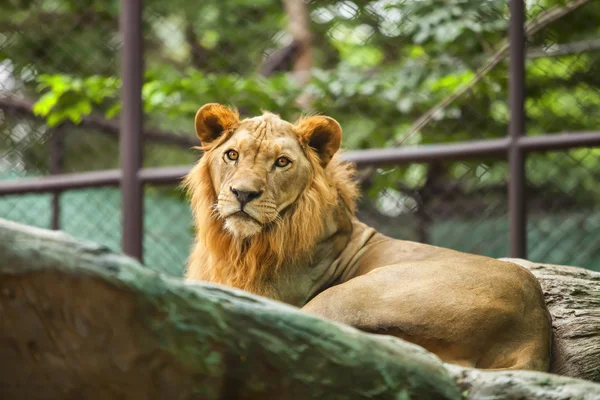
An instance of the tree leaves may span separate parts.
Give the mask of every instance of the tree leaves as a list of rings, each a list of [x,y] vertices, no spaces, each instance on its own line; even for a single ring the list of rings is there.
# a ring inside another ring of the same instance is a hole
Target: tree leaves
[[[194,114],[203,103],[216,101],[238,106],[244,115],[255,115],[265,108],[279,113],[285,118],[295,119],[302,111],[295,102],[301,96],[310,96],[313,109],[337,118],[344,128],[344,146],[353,149],[388,146],[399,137],[405,144],[423,144],[482,138],[496,138],[505,135],[509,116],[507,104],[507,64],[500,64],[466,95],[436,114],[436,119],[417,135],[405,136],[406,130],[425,111],[473,78],[473,74],[506,36],[508,17],[507,1],[443,0],[406,1],[402,0],[342,1],[317,0],[311,1],[316,69],[307,85],[298,88],[291,76],[279,74],[264,78],[255,73],[266,54],[287,44],[285,13],[278,2],[235,0],[225,2],[209,0],[200,4],[186,0],[167,2],[149,0],[145,5],[146,63],[147,67],[143,95],[146,124],[174,131],[187,131]],[[115,119],[120,111],[120,82],[111,63],[106,62],[106,51],[116,52],[111,37],[117,34],[117,1],[90,0],[86,11],[73,0],[60,0],[44,30],[30,28],[13,37],[0,55],[16,67],[14,75],[37,76],[35,113],[46,118],[50,126],[69,120],[76,123],[93,111]],[[600,82],[598,70],[599,53],[590,53],[537,58],[527,63],[527,128],[529,134],[596,129],[600,122]],[[600,3],[592,3],[568,16],[569,21],[558,21],[530,40],[545,48],[565,40],[597,37],[598,27],[589,22],[600,17]],[[28,9],[26,14],[10,8],[11,20],[0,17],[8,32],[13,24],[37,24],[47,19],[47,10]],[[541,11],[563,4],[564,0],[545,0],[526,4],[530,19]],[[98,22],[110,21],[84,29],[75,23],[89,14]],[[389,175],[384,183],[394,184]],[[490,172],[497,164],[490,163]],[[600,160],[595,168],[600,172]]]

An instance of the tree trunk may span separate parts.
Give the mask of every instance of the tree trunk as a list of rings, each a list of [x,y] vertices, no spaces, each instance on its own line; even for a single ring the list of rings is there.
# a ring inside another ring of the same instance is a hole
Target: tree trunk
[[[68,235],[0,220],[0,398],[5,399],[230,399],[435,399],[486,398],[485,393],[500,393],[497,399],[515,399],[527,392],[529,399],[552,398],[566,393],[584,399],[600,398],[600,385],[575,379],[530,372],[482,372],[442,364],[438,358],[417,346],[389,336],[368,334],[306,314],[295,308],[237,290],[205,283],[190,283],[165,276],[140,265],[136,261],[91,243],[76,241]],[[505,389],[507,381],[518,382],[521,392]]]
[[[299,84],[303,84],[307,83],[310,77],[310,71],[313,66],[313,53],[312,42],[313,36],[310,27],[310,13],[308,6],[304,0],[283,0],[284,8],[288,18],[288,31],[293,38],[300,46],[299,53],[294,63],[293,70],[296,75]]]
[[[288,31],[298,45],[298,53],[293,66],[294,76],[297,84],[302,86],[308,83],[311,78],[311,71],[314,62],[313,39],[313,35],[311,29],[311,22],[309,6],[305,0],[283,0],[284,8],[288,18]],[[306,93],[301,95],[296,99],[296,103],[305,110],[311,109],[312,97],[310,94]]]
[[[483,399],[488,400],[529,400],[533,399],[546,400],[600,400],[600,385],[583,380],[543,373],[528,371],[491,371],[467,369],[447,364],[446,366],[460,388],[464,399],[469,400]]]
[[[574,377],[600,382],[600,273],[576,267],[541,264],[519,259],[503,259],[520,265],[531,271],[539,280],[544,292],[546,303],[552,316],[554,338],[553,343],[552,372],[562,375]]]

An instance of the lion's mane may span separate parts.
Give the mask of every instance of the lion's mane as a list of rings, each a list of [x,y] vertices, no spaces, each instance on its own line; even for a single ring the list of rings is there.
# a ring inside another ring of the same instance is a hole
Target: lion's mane
[[[226,140],[231,132],[220,139],[199,148],[204,151],[202,158],[185,178],[183,185],[189,194],[196,232],[194,248],[188,261],[188,278],[208,281],[228,285],[262,295],[268,296],[267,287],[264,282],[279,273],[282,268],[304,262],[310,263],[312,251],[323,232],[327,215],[344,206],[349,213],[354,213],[355,203],[359,193],[354,178],[355,170],[352,165],[342,160],[341,154],[336,154],[324,169],[321,165],[318,156],[311,148],[305,148],[305,154],[312,166],[312,174],[309,184],[296,201],[282,212],[282,218],[258,234],[246,239],[234,237],[224,229],[223,222],[215,211],[216,192],[212,182],[210,170],[212,158],[216,156],[213,150]]]

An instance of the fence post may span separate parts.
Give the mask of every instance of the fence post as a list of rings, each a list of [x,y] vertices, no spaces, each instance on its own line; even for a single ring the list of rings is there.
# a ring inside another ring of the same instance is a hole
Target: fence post
[[[122,175],[120,180],[122,197],[122,245],[124,253],[142,261],[143,209],[143,187],[138,174],[141,167],[142,147],[142,123],[143,118],[141,93],[143,81],[142,15],[142,0],[120,0],[120,29],[123,41],[121,61],[122,94],[122,106],[120,132],[120,159]]]
[[[510,116],[509,131],[510,143],[508,152],[509,170],[508,205],[509,209],[510,239],[510,256],[517,258],[527,258],[526,230],[527,226],[525,198],[525,155],[523,151],[518,145],[518,140],[525,132],[525,54],[526,40],[524,28],[525,24],[525,8],[523,0],[510,0],[509,6],[510,10],[510,21],[509,34],[510,52],[509,75],[509,98]]]
[[[51,175],[58,175],[63,172],[64,140],[64,134],[62,126],[58,126],[51,132],[50,143],[50,158],[49,171]],[[57,190],[52,193],[52,209],[51,230],[60,230],[60,203],[61,191]]]

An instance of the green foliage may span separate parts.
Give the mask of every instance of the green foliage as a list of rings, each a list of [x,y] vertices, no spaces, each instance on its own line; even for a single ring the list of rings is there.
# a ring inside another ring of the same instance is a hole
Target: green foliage
[[[107,77],[93,76],[85,78],[74,78],[63,74],[49,75],[44,74],[38,76],[38,83],[37,90],[43,93],[33,107],[34,114],[46,117],[48,126],[55,126],[61,122],[69,120],[77,124],[81,122],[83,117],[90,114],[94,106],[100,106],[116,96],[120,83],[116,77]],[[117,111],[113,106],[107,110],[107,117],[113,117]]]
[[[165,74],[161,71],[148,71],[142,91],[142,97],[144,105],[144,111],[150,115],[158,115],[171,119],[192,118],[200,105],[209,102],[220,102],[234,105],[251,114],[259,113],[261,109],[280,110],[285,114],[298,110],[294,103],[300,90],[285,74],[266,79],[260,76],[245,77],[234,75],[205,74],[196,70],[191,70],[183,75]],[[106,77],[94,76],[87,78],[76,78],[60,74],[39,76],[37,88],[42,94],[34,106],[35,113],[46,118],[48,125],[54,126],[61,122],[69,120],[77,124],[94,110],[103,109],[105,117],[109,119],[118,116],[121,106],[119,92],[121,83],[119,78],[112,76]]]
[[[189,132],[194,113],[203,103],[216,101],[238,106],[244,115],[254,115],[267,108],[293,120],[302,112],[295,100],[310,95],[312,109],[337,118],[344,128],[344,147],[351,149],[386,147],[398,141],[408,146],[505,136],[509,117],[507,101],[507,63],[501,63],[472,90],[435,115],[435,120],[419,132],[408,136],[407,129],[423,113],[473,79],[475,73],[506,37],[508,12],[507,1],[447,0],[404,1],[400,0],[343,1],[317,0],[310,2],[316,68],[309,83],[300,87],[288,75],[279,73],[266,78],[256,74],[266,55],[289,43],[286,14],[279,1],[211,0],[200,3],[187,0],[164,1],[145,1],[144,25],[146,74],[143,90],[145,124],[177,133]],[[1,37],[14,33],[0,48],[0,63],[7,65],[23,84],[23,92],[36,99],[35,110],[51,127],[64,121],[81,122],[83,117],[96,112],[111,120],[120,113],[119,79],[116,64],[119,1],[40,0],[36,1],[11,1],[0,6]],[[527,65],[527,129],[529,134],[597,129],[600,119],[600,75],[597,70],[600,53],[589,53],[530,59]],[[558,191],[575,190],[587,197],[600,170],[600,155],[595,151],[584,157],[576,153],[580,172],[549,182],[547,168],[563,169],[570,165],[567,157],[552,154],[535,156],[536,167],[528,178],[535,184],[549,184]],[[553,44],[595,38],[599,35],[600,3],[593,2],[555,22],[530,40],[532,46],[551,48]],[[472,189],[506,180],[505,162],[485,161],[451,164],[446,174]],[[429,170],[424,166],[399,166],[380,176],[371,189],[373,194],[400,181],[411,188],[424,184]],[[563,0],[542,0],[525,4],[530,21],[545,10],[565,4]],[[172,149],[152,150],[165,153],[155,159],[184,160]],[[484,167],[485,173],[465,176],[463,169]]]

